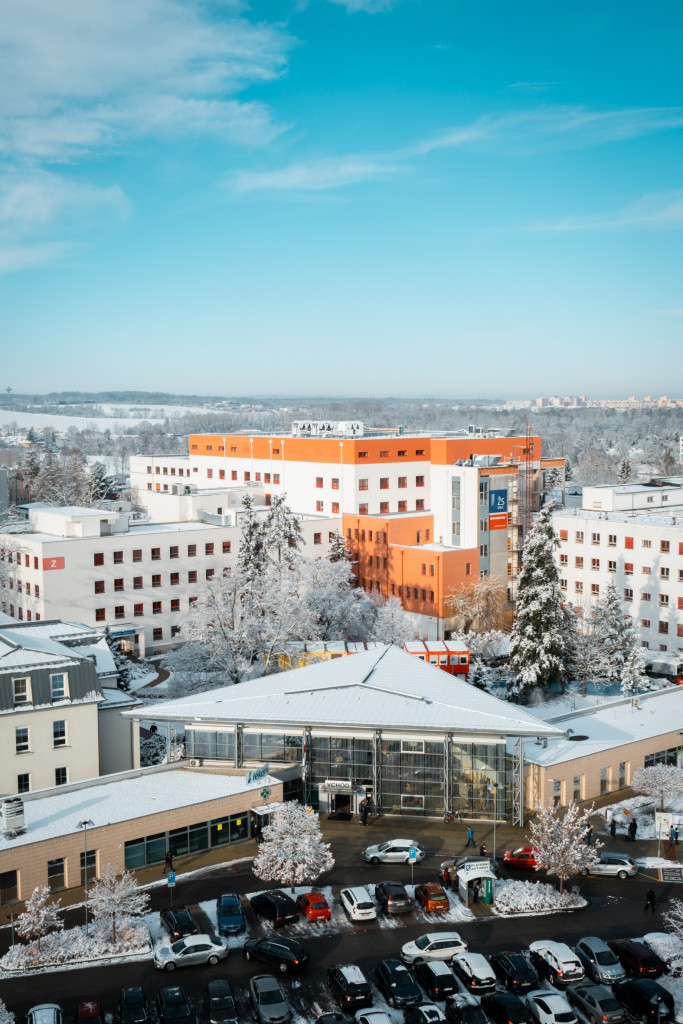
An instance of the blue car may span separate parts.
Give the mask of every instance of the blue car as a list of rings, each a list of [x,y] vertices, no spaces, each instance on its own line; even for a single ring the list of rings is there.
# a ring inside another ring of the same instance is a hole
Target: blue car
[[[218,930],[220,935],[239,934],[245,930],[246,925],[240,897],[236,894],[228,893],[217,898],[216,907]]]

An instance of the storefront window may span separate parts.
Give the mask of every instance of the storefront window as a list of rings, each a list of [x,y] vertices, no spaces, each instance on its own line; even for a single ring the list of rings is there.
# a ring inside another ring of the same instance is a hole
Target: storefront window
[[[146,863],[151,864],[163,862],[165,858],[167,850],[167,842],[166,833],[161,833],[147,837],[145,841],[146,845]]]
[[[214,730],[195,729],[188,727],[185,734],[186,740],[186,757],[191,758],[205,758],[221,760],[234,760],[235,752],[235,737],[234,730]]]

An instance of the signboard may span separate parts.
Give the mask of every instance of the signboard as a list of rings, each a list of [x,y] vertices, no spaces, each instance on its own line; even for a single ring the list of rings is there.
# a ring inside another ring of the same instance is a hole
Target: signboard
[[[43,571],[65,569],[65,556],[58,556],[60,557],[46,558],[42,558],[42,565]]]
[[[322,787],[323,791],[330,792],[353,792],[353,783],[351,780],[333,779],[328,779],[323,782]]]
[[[413,862],[414,862],[417,856],[417,848],[415,847],[409,847],[409,859]]]
[[[507,489],[489,490],[489,530],[493,530],[507,528]]]
[[[270,788],[265,787],[260,791],[260,795],[264,802],[267,801],[268,798],[271,792]]]
[[[176,883],[176,873],[173,871],[169,871],[167,874],[167,882],[169,888],[173,888]]]
[[[661,839],[669,840],[671,827],[677,828],[683,838],[683,815],[679,812],[661,812],[657,811],[655,814],[655,836]]]
[[[676,882],[678,883],[683,882],[683,870],[680,868],[659,868],[660,880],[663,882]]]
[[[269,763],[267,763],[259,768],[248,771],[245,777],[247,784],[255,784],[263,781],[269,773]]]

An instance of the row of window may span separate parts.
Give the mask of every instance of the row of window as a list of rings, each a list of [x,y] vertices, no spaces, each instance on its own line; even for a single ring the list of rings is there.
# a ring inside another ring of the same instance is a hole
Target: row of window
[[[368,569],[372,569],[373,565],[377,568],[381,567],[386,570],[388,567],[388,561],[387,557],[380,558],[380,556],[369,555],[367,559],[366,566]],[[435,565],[433,564],[421,563],[421,575],[433,577],[435,576]]]
[[[24,705],[33,705],[33,698],[31,680],[31,676],[12,677],[13,704],[15,708]],[[54,673],[50,675],[51,700],[54,701],[68,699],[69,695],[68,680],[68,673]]]
[[[22,552],[17,550],[16,553],[9,549],[6,553],[4,548],[0,548],[0,561],[4,561],[5,559],[10,563],[16,562],[17,566],[22,564]],[[24,564],[26,568],[31,568],[31,557],[33,558],[33,567],[35,570],[39,570],[39,560],[37,556],[29,556],[28,554],[23,554]]]
[[[671,576],[669,567],[661,566],[659,569],[659,579],[669,580]],[[634,563],[625,562],[623,565],[623,571],[625,575],[634,575]],[[590,559],[590,567],[592,571],[600,571],[601,560],[595,557]],[[616,560],[607,560],[607,571],[611,573],[617,573],[618,564]],[[580,569],[584,568],[584,556],[575,556],[574,561],[575,568]],[[568,566],[569,562],[567,554],[560,554],[560,566]],[[652,571],[650,566],[641,566],[640,571],[642,575],[651,575]],[[678,581],[683,583],[683,569],[678,569]]]
[[[21,621],[23,618],[23,607],[17,607],[16,612],[16,618]],[[13,603],[9,603],[8,612],[11,617],[15,618],[15,607]],[[32,621],[32,612],[29,608],[26,613],[26,621]],[[36,612],[35,615],[35,620],[38,621],[41,619],[40,613]],[[2,610],[5,611],[5,606],[3,603]]]
[[[64,857],[47,861],[47,884],[51,892],[57,892],[67,887],[67,861]],[[17,869],[0,873],[0,906],[18,901],[18,874]],[[96,875],[97,850],[80,851],[80,874],[78,880],[70,879],[72,885],[79,884],[83,886],[87,877],[88,882],[96,881]],[[26,776],[19,776],[18,780],[23,782]],[[19,788],[18,792],[26,792],[29,790]]]
[[[248,838],[249,832],[249,813],[245,812],[174,829],[124,843],[125,868],[129,870],[135,870],[153,864],[163,863],[168,851],[174,857],[196,853]]]
[[[106,580],[96,580],[93,585],[95,594],[104,594],[106,590]],[[115,593],[125,592],[125,581],[123,577],[114,580],[113,588]],[[170,586],[181,585],[180,572],[169,573],[168,582]],[[140,590],[144,588],[144,576],[134,576],[132,590]],[[158,588],[162,586],[162,574],[152,574],[151,579],[151,588]],[[187,583],[197,583],[198,575],[198,570],[187,570]],[[204,571],[205,579],[212,579],[215,574],[215,568],[209,568]],[[321,534],[314,534],[314,543],[321,544]]]
[[[337,502],[331,502],[331,515],[340,515],[340,504]],[[324,502],[321,500],[316,500],[316,512],[324,512]]]
[[[32,592],[32,586],[30,582],[26,580],[25,587],[21,579],[16,580],[10,576],[9,583],[9,590],[13,590],[16,582],[16,590],[21,593],[25,590],[25,593],[30,596]],[[36,598],[40,598],[40,585],[36,583],[33,587],[33,594]]]
[[[154,467],[154,472],[152,465],[147,465],[147,474],[151,476],[153,472],[158,475],[158,474],[169,475],[169,467],[160,467],[158,466]],[[190,469],[178,468],[177,471],[177,475],[181,477],[185,475],[190,476]],[[176,476],[176,467],[170,467],[170,476]]]
[[[367,491],[369,488],[369,482],[368,478],[362,478],[358,480],[358,491]],[[379,489],[389,489],[390,485],[390,478],[386,477],[379,480]],[[417,475],[415,478],[415,487],[425,487],[425,479],[424,475]],[[399,476],[397,484],[398,488],[407,488],[408,485],[406,476]],[[322,478],[316,478],[321,481],[318,486],[322,486],[322,482]]]
[[[121,605],[114,608],[114,618],[118,620],[125,619],[126,615],[125,609],[125,605]],[[133,605],[133,613],[134,617],[139,617],[144,616],[145,612],[143,603],[137,603]],[[107,617],[105,608],[97,608],[95,611],[95,618],[97,622],[105,622]],[[154,601],[152,604],[152,615],[163,614],[163,601]],[[176,613],[181,611],[180,604],[180,599],[172,599],[170,602],[170,612]],[[192,607],[196,602],[196,597],[189,597],[187,606]]]
[[[671,542],[667,540],[659,540],[659,551],[663,554],[667,554],[671,553]],[[599,546],[602,542],[602,535],[598,532],[591,532],[590,537],[590,544]],[[607,534],[607,546],[616,547],[618,543],[618,537],[614,534]],[[634,549],[635,538],[630,536],[624,538],[624,547],[627,549]],[[585,538],[584,531],[576,530],[574,536],[575,543],[584,543]],[[568,529],[560,529],[560,541],[564,542],[568,541],[569,533]],[[647,549],[652,549],[652,539],[641,539],[641,547]],[[678,542],[678,554],[683,556],[683,542]]]
[[[379,503],[379,514],[390,514],[390,504],[387,500]],[[397,504],[397,512],[402,513],[408,512],[408,504],[407,500],[399,500]],[[358,510],[359,515],[369,515],[369,505],[366,503],[359,503]],[[425,503],[424,499],[416,499],[415,506],[415,511],[425,511]],[[319,507],[318,511],[322,511],[323,502],[316,502]]]
[[[387,533],[384,531],[374,531],[371,529],[367,531],[367,538],[371,543],[374,537],[375,543],[380,543],[387,544]],[[424,531],[424,542],[429,544],[430,538],[430,528],[423,531],[419,529],[416,533],[416,545],[422,544],[422,534]],[[366,542],[366,530],[357,528],[353,531],[356,540]],[[352,529],[347,527],[347,539],[352,540]]]
[[[31,753],[30,740],[30,730],[28,726],[19,726],[15,728],[15,754]],[[63,747],[67,745],[66,720],[55,720],[53,723],[53,748]]]
[[[93,556],[93,566],[103,566],[105,562],[105,556],[103,552],[96,552]],[[209,556],[216,554],[216,545],[212,542],[206,542],[204,546],[204,555]],[[132,560],[135,564],[143,561],[143,549],[132,549]],[[113,564],[124,564],[124,551],[113,551]],[[180,549],[178,545],[169,546],[169,559],[178,559],[180,555]],[[150,549],[150,560],[161,560],[161,547],[154,547]],[[187,557],[197,557],[197,544],[187,544]],[[222,554],[231,553],[231,541],[222,541]]]
[[[434,591],[409,586],[397,585],[393,583],[390,585],[391,595],[406,599],[432,603],[432,605],[435,601],[435,595]],[[381,589],[380,581],[365,578],[361,578],[361,586],[370,593],[374,591],[379,593]]]

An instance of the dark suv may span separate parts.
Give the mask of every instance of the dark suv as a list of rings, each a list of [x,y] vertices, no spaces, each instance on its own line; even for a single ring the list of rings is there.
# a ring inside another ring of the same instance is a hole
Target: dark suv
[[[272,926],[276,928],[294,923],[300,920],[296,904],[287,894],[280,890],[273,890],[252,896],[250,903],[255,914],[271,922]]]
[[[398,960],[392,959],[379,961],[375,969],[375,982],[391,1007],[403,1007],[422,1003],[422,994],[410,970]]]
[[[657,1024],[674,1020],[674,1000],[671,994],[655,981],[643,978],[616,981],[612,986],[613,994],[630,1016],[641,1021]]]
[[[630,976],[652,978],[661,976],[665,970],[665,963],[642,942],[636,940],[622,939],[609,940],[607,944],[617,956],[622,966]]]
[[[405,888],[401,883],[395,882],[381,882],[375,886],[375,899],[378,905],[383,909],[385,913],[404,913],[409,912],[412,908],[412,902]]]
[[[161,922],[167,929],[173,942],[188,935],[192,935],[199,934],[199,929],[188,910],[183,905],[178,907],[166,908],[160,911],[160,918]]]
[[[156,1001],[157,1007],[157,1014],[160,1024],[195,1024],[195,1018],[189,1001],[183,989],[178,986],[166,986],[159,990]]]
[[[335,965],[327,969],[327,984],[341,1009],[352,1012],[358,1009],[372,1006],[373,999],[371,987],[361,969],[355,965]]]
[[[117,1018],[118,1024],[149,1024],[150,1020],[149,1008],[146,997],[142,988],[137,986],[123,988],[119,1000]]]
[[[490,956],[489,960],[496,976],[504,985],[507,990],[514,993],[525,992],[540,986],[538,975],[527,958],[522,953],[506,951]]]

